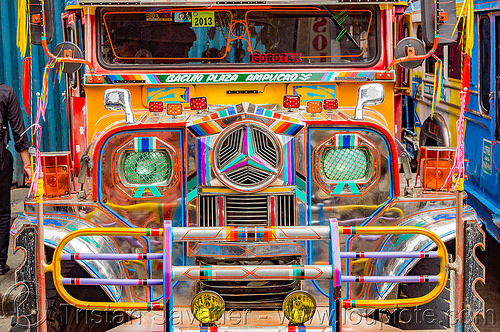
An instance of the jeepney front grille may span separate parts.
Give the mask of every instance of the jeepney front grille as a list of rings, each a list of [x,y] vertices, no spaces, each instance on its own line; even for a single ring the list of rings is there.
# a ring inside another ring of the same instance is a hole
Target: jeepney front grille
[[[201,196],[201,194],[198,198],[199,205],[198,210],[198,225],[201,227],[214,227],[219,226],[219,220],[218,197],[214,196]]]
[[[200,280],[199,285],[200,291],[207,290],[215,291],[223,297],[226,309],[280,309],[286,296],[291,292],[300,289],[300,281],[296,280],[247,281],[212,281]],[[300,258],[295,256],[285,256],[273,259],[233,260],[228,259],[204,258],[197,260],[198,264],[203,266],[210,265],[300,265]]]
[[[269,218],[268,203],[268,196],[260,196],[226,196],[226,226],[267,226]]]
[[[295,226],[295,194],[289,194],[287,195],[238,195],[216,196],[208,196],[200,195],[198,200],[199,204],[198,211],[198,225],[201,227],[232,226],[267,226],[271,225],[271,220],[274,220],[274,225],[279,226]],[[271,202],[274,201],[274,214],[272,217]]]
[[[278,195],[275,199],[276,220],[275,223],[276,226],[295,226],[295,199],[294,195]]]

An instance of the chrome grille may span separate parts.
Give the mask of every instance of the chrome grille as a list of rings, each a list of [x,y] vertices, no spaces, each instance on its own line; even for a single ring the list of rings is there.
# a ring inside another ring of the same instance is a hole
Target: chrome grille
[[[295,226],[295,195],[278,195],[275,199],[275,222],[276,226]]]
[[[229,226],[267,226],[269,218],[268,205],[268,196],[242,196],[226,196],[226,225]]]
[[[221,164],[226,164],[230,160],[236,157],[239,153],[242,140],[242,136],[244,132],[242,129],[231,132],[226,138],[223,142],[221,142],[219,158]]]
[[[261,131],[257,130],[253,130],[252,135],[253,140],[255,145],[255,152],[264,159],[264,160],[271,165],[276,165],[278,158],[277,152],[271,140],[267,135],[267,134]]]
[[[214,196],[199,196],[198,199],[199,204],[198,213],[198,225],[201,227],[214,227],[218,226],[218,206],[217,201],[218,197]]]
[[[274,182],[279,174],[282,164],[282,153],[281,144],[273,132],[263,125],[252,123],[243,123],[223,131],[214,147],[214,151],[213,170],[218,179],[225,185],[236,191],[245,192],[253,192],[264,189]]]
[[[199,282],[200,287],[200,291],[207,290],[211,290],[216,292],[222,296],[225,302],[226,309],[270,309],[281,308],[283,302],[285,298],[290,292],[300,289],[300,281],[296,280],[276,281],[241,281],[237,282],[215,281],[205,281],[203,280]],[[209,258],[204,258],[197,260],[198,264],[203,266],[212,265],[300,265],[300,258],[293,256],[287,256],[273,259],[236,260]]]
[[[227,174],[227,178],[232,181],[239,184],[249,186],[261,183],[267,179],[269,175],[268,173],[262,172],[257,169],[253,167],[241,167],[236,171],[232,173]]]

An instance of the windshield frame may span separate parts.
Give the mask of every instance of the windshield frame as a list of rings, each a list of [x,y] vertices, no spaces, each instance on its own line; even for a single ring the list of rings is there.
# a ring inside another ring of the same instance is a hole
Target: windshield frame
[[[267,70],[286,69],[291,67],[310,70],[314,68],[367,68],[372,67],[379,62],[382,53],[381,14],[379,6],[375,5],[354,5],[352,9],[353,11],[369,10],[374,14],[370,24],[370,29],[374,29],[375,33],[374,46],[376,49],[373,58],[368,62],[324,63],[320,62],[312,63],[302,63],[298,62],[292,63],[205,63],[157,63],[153,64],[121,63],[112,64],[107,62],[102,58],[101,41],[101,34],[107,32],[101,30],[106,29],[104,21],[104,12],[123,12],[128,10],[115,8],[101,7],[96,10],[96,16],[95,20],[97,27],[95,34],[96,40],[96,52],[95,56],[99,65],[105,69],[112,70],[126,70],[149,71],[153,69],[167,71],[174,69],[177,71],[184,71],[203,68],[204,69],[226,69],[230,68],[237,71],[243,70],[247,71],[256,69]],[[256,6],[248,8],[245,14],[245,18],[252,12],[261,11],[290,9],[292,12],[297,6],[276,6],[268,7]],[[157,12],[192,11],[206,11],[208,8],[198,8],[194,7],[184,8],[168,7],[170,8],[159,8]],[[145,8],[136,7],[129,12],[142,12],[146,10]],[[338,10],[344,8],[340,6],[324,6],[331,10]],[[234,7],[216,7],[215,10],[229,10],[234,9]],[[316,9],[321,9],[322,4],[321,5],[310,6],[311,10]],[[365,52],[367,45],[365,44],[363,51],[359,56]],[[315,56],[303,57],[310,58]]]

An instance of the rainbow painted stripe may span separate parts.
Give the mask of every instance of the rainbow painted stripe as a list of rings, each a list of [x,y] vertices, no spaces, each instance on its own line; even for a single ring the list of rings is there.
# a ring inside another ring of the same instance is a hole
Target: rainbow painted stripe
[[[298,83],[315,82],[361,81],[365,82],[370,81],[394,81],[394,70],[387,73],[384,71],[366,71],[330,72],[298,72],[291,76],[289,73],[271,72],[267,72],[263,75],[247,72],[235,73],[231,74],[232,83],[239,83],[294,82]],[[206,84],[227,83],[219,80],[220,76],[226,76],[226,73],[172,73],[168,74],[125,74],[103,75],[103,79],[102,83],[98,83],[88,79],[92,75],[88,74],[85,75],[87,84],[181,84],[187,85],[196,84]]]
[[[271,226],[269,227],[226,227],[226,241],[270,241],[276,240],[276,228]]]
[[[268,126],[272,131],[278,134],[289,135],[294,135],[300,131],[303,127],[303,125],[299,123],[299,120],[259,107],[250,110],[246,113],[238,113],[234,107],[231,107],[224,110],[211,114],[199,119],[194,120],[192,125],[189,127],[196,136],[203,136],[212,135],[220,132],[224,129],[219,125],[218,120],[238,115],[251,114],[262,117],[273,119],[275,121]]]
[[[283,167],[284,173],[284,185],[295,185],[295,160],[294,162],[295,154],[295,148],[294,139],[290,137],[284,136],[280,136],[283,148],[283,157],[284,169]]]

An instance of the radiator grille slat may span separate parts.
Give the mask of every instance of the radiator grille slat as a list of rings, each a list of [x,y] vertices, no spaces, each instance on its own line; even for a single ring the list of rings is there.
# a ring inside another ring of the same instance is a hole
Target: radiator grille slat
[[[275,199],[275,205],[276,215],[275,213],[276,218],[275,220],[276,226],[295,226],[295,195],[278,195]]]
[[[229,226],[248,225],[263,226],[268,226],[268,217],[269,213],[268,208],[268,196],[226,196],[226,225]]]

